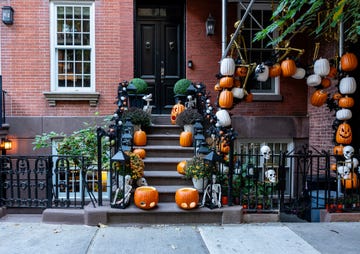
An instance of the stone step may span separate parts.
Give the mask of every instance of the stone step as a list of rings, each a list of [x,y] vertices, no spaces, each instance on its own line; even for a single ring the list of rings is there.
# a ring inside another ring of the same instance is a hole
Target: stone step
[[[132,203],[126,208],[124,209],[111,208],[107,205],[95,208],[91,206],[87,206],[85,209],[85,224],[94,226],[100,223],[108,225],[115,225],[119,224],[128,225],[155,224],[220,224],[232,224],[241,223],[242,215],[242,210],[241,206],[225,206],[221,208],[211,209],[204,207],[200,208],[200,207],[190,210],[185,210],[178,207],[175,202],[159,202],[155,208],[148,210],[144,210],[137,207]]]
[[[166,145],[173,146],[178,146],[179,144],[179,134],[147,134],[147,146],[162,145],[162,146]]]
[[[144,159],[145,167],[145,171],[153,171],[151,170],[160,171],[168,171],[166,170],[172,171],[176,171],[177,169],[177,164],[181,161],[190,159],[192,157],[179,157],[175,158],[171,157],[167,158],[159,157],[148,157]]]
[[[183,130],[184,129],[176,125],[152,125],[145,129],[145,130],[147,134],[153,134],[170,135],[172,134],[179,135]]]
[[[171,125],[171,115],[169,114],[160,114],[162,115],[156,114],[152,114],[151,118],[152,120],[152,124],[157,125]]]
[[[164,158],[181,158],[185,157],[189,158],[193,157],[194,152],[194,148],[192,147],[183,147],[179,145],[175,146],[167,145],[148,145],[144,146],[136,146],[137,148],[141,148],[145,149],[146,153],[146,158],[156,157],[159,158],[159,157]]]
[[[191,182],[182,175],[177,172],[176,170],[170,171],[146,171],[145,169],[144,175],[149,185],[162,185],[160,186],[167,185],[179,185],[187,183],[191,184]]]

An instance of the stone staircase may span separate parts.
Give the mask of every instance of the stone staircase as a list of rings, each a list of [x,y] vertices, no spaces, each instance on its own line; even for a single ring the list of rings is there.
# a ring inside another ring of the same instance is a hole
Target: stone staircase
[[[242,219],[242,211],[240,206],[225,206],[221,208],[211,209],[205,207],[188,210],[180,209],[175,202],[175,194],[176,190],[182,187],[192,187],[192,181],[184,178],[184,176],[178,173],[176,167],[178,162],[193,157],[194,152],[193,147],[181,147],[179,144],[179,136],[182,129],[170,123],[170,115],[152,115],[152,121],[153,125],[146,130],[147,136],[147,145],[142,147],[146,150],[145,167],[145,177],[149,186],[155,187],[159,193],[159,202],[156,208],[149,210],[143,210],[136,207],[132,200],[128,207],[124,209],[111,208],[109,203],[104,202],[103,206],[99,207],[94,207],[90,204],[82,210],[71,211],[63,209],[63,214],[57,209],[46,209],[43,213],[43,222],[67,222],[72,224],[77,223],[89,225],[108,224],[129,224],[127,225],[155,224],[229,224],[240,223]],[[200,192],[200,201],[203,195]]]

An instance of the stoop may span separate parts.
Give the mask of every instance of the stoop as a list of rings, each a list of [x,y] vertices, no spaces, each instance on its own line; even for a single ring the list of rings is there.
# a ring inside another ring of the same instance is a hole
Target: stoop
[[[63,224],[84,224],[84,213],[85,215],[84,209],[45,209],[42,214],[42,222],[46,223]]]

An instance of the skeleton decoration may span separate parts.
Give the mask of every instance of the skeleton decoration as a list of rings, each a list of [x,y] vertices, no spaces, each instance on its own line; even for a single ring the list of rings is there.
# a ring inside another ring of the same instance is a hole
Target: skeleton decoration
[[[142,99],[146,101],[147,104],[143,107],[143,111],[148,112],[146,113],[151,114],[152,109],[152,105],[151,107],[150,103],[152,100],[152,93],[149,94],[144,96],[143,97]]]
[[[276,178],[277,180],[276,171],[273,169],[267,169],[269,170],[265,171],[265,176],[267,181],[271,183],[275,183],[277,182]]]
[[[342,177],[341,178],[346,180],[351,179],[351,169],[349,167],[345,166],[338,166],[337,169],[338,174]]]
[[[345,166],[346,166],[351,169],[357,168],[359,166],[359,162],[358,159],[354,158],[353,159],[354,152],[354,148],[352,146],[348,145],[343,148],[343,155],[345,159]]]
[[[137,186],[140,186],[138,187],[143,186],[148,186],[148,184],[145,178],[143,177],[139,178],[136,182]]]
[[[125,177],[125,187],[123,181],[119,181],[119,187],[116,189],[114,197],[112,204],[113,205],[127,206],[129,204],[132,188],[132,180],[130,175],[126,175]],[[123,178],[119,176],[119,180]]]
[[[269,160],[271,156],[272,153],[270,147],[266,145],[265,145],[261,147],[260,152],[264,157],[265,160]]]
[[[221,185],[217,183],[216,182],[216,175],[212,175],[212,182],[206,186],[205,193],[203,196],[202,202],[200,207],[208,206],[209,208],[213,208],[217,207],[220,208],[221,206]]]

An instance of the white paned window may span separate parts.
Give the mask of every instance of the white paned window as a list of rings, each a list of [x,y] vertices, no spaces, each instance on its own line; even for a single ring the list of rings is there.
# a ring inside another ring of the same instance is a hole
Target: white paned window
[[[59,2],[55,1],[51,3],[51,44],[52,48],[51,53],[51,74],[52,80],[51,85],[52,91],[61,92],[91,92],[95,91],[95,79],[94,75],[95,71],[94,33],[94,2]]]

